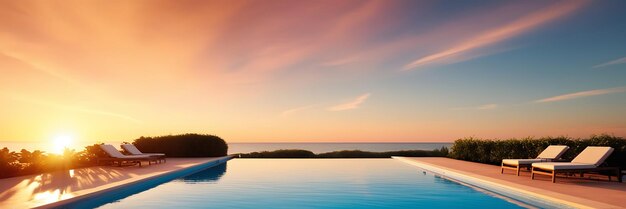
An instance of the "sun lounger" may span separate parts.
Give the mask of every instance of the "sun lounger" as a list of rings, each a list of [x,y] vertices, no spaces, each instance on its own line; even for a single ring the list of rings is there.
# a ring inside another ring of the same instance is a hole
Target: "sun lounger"
[[[148,161],[150,165],[152,161],[153,161],[157,162],[158,158],[148,155],[133,155],[131,156],[122,154],[119,150],[117,150],[114,146],[106,144],[103,144],[99,147],[110,157],[104,158],[98,158],[98,161],[107,161],[118,162],[118,165],[121,166],[123,162],[127,162],[138,163],[140,167],[141,165],[141,161],[143,160]]]
[[[621,182],[620,170],[619,167],[599,167],[610,156],[614,149],[610,147],[606,147],[588,146],[570,162],[548,162],[532,163],[531,178],[532,180],[536,174],[552,176],[552,181],[554,184],[557,173],[580,173],[582,175],[589,172],[608,171],[614,171],[617,177],[619,182]],[[611,180],[611,176],[609,174],[609,181]]]
[[[530,169],[532,163],[543,162],[547,162],[557,160],[570,148],[564,145],[550,145],[543,151],[534,159],[503,159],[501,165],[501,173],[503,173],[505,169],[516,170],[516,174],[519,176],[520,172],[520,168],[526,168]]]
[[[124,150],[134,156],[141,155],[147,155],[155,157],[159,159],[159,161],[164,160],[162,161],[166,162],[166,158],[165,154],[161,153],[142,153],[137,147],[132,144],[122,144],[121,147]]]

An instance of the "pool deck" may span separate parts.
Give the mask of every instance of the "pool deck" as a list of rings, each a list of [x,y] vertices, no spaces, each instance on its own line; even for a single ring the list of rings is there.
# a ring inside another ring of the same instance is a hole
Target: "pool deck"
[[[113,189],[129,184],[153,178],[173,172],[196,166],[200,166],[215,162],[229,160],[230,156],[225,157],[205,158],[168,158],[166,163],[140,166],[115,167],[111,166],[100,166],[61,171],[37,175],[23,176],[4,179],[0,179],[0,208],[9,209],[29,208],[38,207],[45,208],[55,206],[62,202],[69,202],[76,200],[108,190]]]
[[[618,183],[614,177],[612,182],[608,182],[606,177],[596,176],[590,176],[594,179],[589,179],[557,177],[556,183],[552,183],[549,176],[536,175],[535,180],[531,180],[529,172],[521,171],[520,176],[516,176],[514,171],[506,170],[504,174],[500,174],[500,166],[490,165],[439,157],[394,157],[394,158],[423,168],[427,170],[437,170],[437,173],[443,172],[445,176],[449,175],[463,176],[467,178],[477,179],[483,182],[537,197],[548,199],[579,208],[626,208],[626,183]]]

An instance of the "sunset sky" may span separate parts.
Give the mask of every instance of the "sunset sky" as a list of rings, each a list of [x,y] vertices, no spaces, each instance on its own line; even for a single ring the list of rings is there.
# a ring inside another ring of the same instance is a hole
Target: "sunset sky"
[[[128,141],[143,136],[188,133],[216,134],[229,142],[369,142],[448,141],[467,136],[494,138],[559,135],[582,137],[603,133],[626,137],[626,1],[427,1],[350,1],[346,0],[280,1],[122,1],[70,1],[0,0],[0,141],[46,142],[59,137],[70,137],[82,142]]]

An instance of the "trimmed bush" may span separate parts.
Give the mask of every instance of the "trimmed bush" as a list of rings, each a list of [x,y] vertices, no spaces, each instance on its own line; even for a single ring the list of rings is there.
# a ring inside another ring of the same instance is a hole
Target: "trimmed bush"
[[[240,158],[389,158],[392,156],[421,157],[445,157],[448,153],[448,149],[444,147],[440,149],[431,151],[423,150],[405,150],[401,151],[379,152],[372,152],[356,150],[348,150],[338,151],[316,154],[310,151],[306,150],[293,149],[289,150],[281,150],[271,151],[255,152],[244,154],[240,154]]]
[[[318,158],[389,158],[392,156],[417,157],[443,157],[447,155],[447,150],[445,147],[441,149],[429,151],[430,150],[404,150],[400,151],[378,152],[372,152],[356,150],[348,150],[338,151],[323,153],[317,155]]]
[[[387,155],[383,152],[372,152],[357,150],[344,150],[340,151],[337,151],[318,154],[317,157],[322,158],[387,158],[391,157]]]
[[[594,135],[586,139],[577,139],[565,137],[552,137],[534,138],[512,139],[498,140],[470,138],[459,139],[455,141],[448,156],[456,159],[483,163],[500,165],[502,159],[530,158],[534,158],[549,145],[566,145],[571,148],[561,157],[566,160],[571,160],[581,152],[588,146],[609,146],[615,149],[611,156],[605,161],[608,166],[619,166],[626,169],[626,139],[610,135],[602,134],[604,135]]]
[[[259,152],[255,152],[244,154],[240,154],[241,159],[242,158],[312,158],[316,155],[312,152],[307,150],[293,149],[281,149],[283,150],[267,151]]]
[[[169,157],[218,157],[227,155],[228,146],[224,140],[217,136],[211,135],[189,134],[184,134],[182,135],[172,135],[152,137],[141,137],[134,140],[133,145],[143,152],[148,153],[164,153]]]

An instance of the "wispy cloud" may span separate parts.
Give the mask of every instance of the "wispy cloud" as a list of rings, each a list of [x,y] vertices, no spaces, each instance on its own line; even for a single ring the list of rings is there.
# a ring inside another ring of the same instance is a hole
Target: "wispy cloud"
[[[368,99],[371,94],[370,93],[366,93],[344,103],[333,106],[327,108],[328,111],[340,111],[352,109],[356,109],[357,108]],[[308,105],[294,108],[286,110],[282,112],[281,111],[281,116],[287,116],[292,115],[298,112],[311,109],[320,106],[319,104],[311,104],[313,105]]]
[[[131,122],[138,123],[142,123],[142,121],[132,117],[123,114],[101,110],[88,108],[80,106],[70,105],[66,105],[47,101],[39,99],[30,98],[23,95],[11,94],[4,94],[3,96],[15,101],[53,108],[65,111],[70,111],[83,113],[88,114],[104,116],[117,118],[126,120]]]
[[[567,1],[567,2],[554,5],[522,17],[515,20],[507,24],[497,27],[489,29],[475,37],[466,40],[449,48],[443,50],[426,56],[421,57],[404,66],[402,70],[409,70],[429,64],[454,63],[460,61],[469,59],[466,57],[477,57],[471,54],[476,49],[483,48],[513,37],[562,16],[569,14],[582,6],[587,1]]]
[[[309,109],[313,108],[314,107],[318,105],[305,105],[307,106],[303,106],[290,109],[286,110],[281,113],[281,116],[288,116],[294,114],[294,113]]]
[[[621,58],[604,63],[593,66],[592,68],[599,68],[608,66],[613,65],[621,64],[626,63],[626,57],[622,57],[624,58]]]
[[[53,77],[64,81],[73,84],[77,86],[78,82],[63,74],[56,70],[52,67],[51,66],[47,66],[34,60],[30,60],[25,58],[24,59],[22,55],[16,53],[12,53],[8,51],[0,51],[0,56],[4,56],[13,60],[19,62],[32,69],[46,74]]]
[[[471,110],[469,109],[478,110],[488,110],[495,109],[499,107],[499,105],[494,103],[490,103],[492,104],[486,104],[478,106],[468,107],[451,108],[454,110]]]
[[[494,109],[498,107],[498,104],[484,104],[486,105],[482,105],[478,107],[476,108],[480,110],[485,110]]]
[[[609,94],[617,93],[626,92],[626,86],[622,87],[620,87],[601,89],[585,91],[578,92],[567,94],[560,95],[534,101],[536,103],[554,102],[558,101],[567,100],[586,97],[593,96]]]
[[[325,62],[320,65],[325,66],[338,66],[347,64],[352,63],[356,61],[358,61],[359,58],[360,57],[352,55],[354,56],[351,56],[339,59],[333,60],[326,62]]]
[[[369,98],[371,94],[370,93],[366,93],[366,94],[361,95],[354,99],[348,102],[336,105],[328,108],[329,111],[341,111],[346,110],[353,109],[357,108]]]

